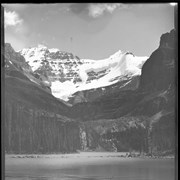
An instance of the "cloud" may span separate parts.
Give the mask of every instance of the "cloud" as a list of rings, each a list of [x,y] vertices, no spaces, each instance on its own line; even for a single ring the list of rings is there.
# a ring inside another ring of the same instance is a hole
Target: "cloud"
[[[68,11],[73,13],[82,18],[87,19],[85,20],[90,20],[95,19],[103,15],[106,13],[112,14],[116,9],[126,9],[132,6],[132,4],[116,3],[75,3],[70,5],[66,7],[68,7]]]
[[[14,26],[22,24],[23,21],[15,11],[6,11],[5,9],[5,15],[4,13],[5,18],[4,22],[5,26],[5,28],[8,26]]]
[[[88,8],[89,12],[89,16],[94,17],[92,18],[96,18],[102,15],[106,12],[110,13],[114,13],[112,12],[116,10],[115,9],[119,8],[124,9],[122,8],[127,8],[128,6],[128,5],[120,3],[100,3],[102,4],[98,3],[92,3],[88,5],[90,6]]]

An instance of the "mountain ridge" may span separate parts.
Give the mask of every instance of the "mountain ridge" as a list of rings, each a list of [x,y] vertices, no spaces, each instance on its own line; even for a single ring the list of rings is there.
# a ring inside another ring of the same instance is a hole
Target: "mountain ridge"
[[[87,89],[79,92],[78,102],[71,106],[66,105],[63,101],[61,102],[51,94],[51,90],[46,87],[47,83],[39,83],[43,80],[38,79],[31,70],[28,73],[29,66],[23,57],[11,50],[6,52],[5,57],[5,87],[8,91],[5,91],[6,107],[6,116],[7,150],[14,150],[21,153],[22,147],[29,152],[28,146],[26,142],[39,153],[43,147],[43,152],[51,152],[54,146],[59,151],[73,151],[83,145],[84,150],[95,150],[100,147],[105,150],[110,151],[129,151],[134,150],[152,155],[174,153],[175,146],[175,139],[174,135],[175,127],[175,92],[176,88],[175,81],[175,67],[176,55],[174,52],[175,48],[174,43],[177,31],[173,31],[163,34],[160,39],[160,45],[151,55],[142,66],[142,73],[138,76],[131,74],[122,77],[121,81],[110,86],[91,89]],[[91,73],[88,77],[100,78],[101,74]],[[38,139],[34,139],[34,134],[38,134]],[[11,129],[16,136],[12,137]],[[38,142],[37,146],[32,145],[34,142]],[[126,60],[127,55],[121,54]],[[14,143],[13,137],[19,143]],[[47,143],[46,138],[53,140],[48,142]],[[117,70],[124,66],[117,66]],[[41,134],[39,132],[42,128],[44,130]],[[132,54],[127,56],[135,58]],[[19,134],[23,134],[23,139]],[[57,147],[57,137],[59,143]],[[98,69],[100,67],[94,66]],[[24,123],[25,127],[21,125]],[[78,96],[77,94],[74,99]]]
[[[85,59],[81,59],[77,56],[75,56],[71,53],[64,52],[57,49],[49,49],[45,46],[40,46],[22,50],[18,52],[25,57],[26,62],[30,65],[35,76],[40,78],[42,82],[50,88],[53,95],[58,98],[71,102],[75,92],[91,89],[101,88],[115,84],[120,81],[121,81],[122,77],[128,75],[132,77],[135,76],[139,76],[141,73],[141,69],[143,64],[148,57],[135,57],[132,53],[128,52],[123,52],[120,50],[112,55],[105,59],[99,60]]]

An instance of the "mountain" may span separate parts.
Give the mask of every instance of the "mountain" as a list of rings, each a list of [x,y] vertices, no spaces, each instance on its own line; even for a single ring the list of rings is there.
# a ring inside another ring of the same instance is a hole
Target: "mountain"
[[[69,83],[73,82],[77,82],[80,81],[77,71],[78,66],[83,63],[82,62],[77,55],[76,57],[71,53],[60,51],[57,49],[49,49],[43,45],[38,45],[38,47],[24,49],[18,52],[25,58],[25,59],[31,68],[33,72],[34,76],[44,83],[46,83],[51,90],[52,94],[56,97],[63,99],[67,100],[66,99],[65,95],[63,93],[67,91],[67,87]],[[57,87],[57,83],[61,91],[57,92]]]
[[[175,105],[176,85],[175,66],[177,59],[176,54],[177,48],[176,31],[174,30],[162,35],[160,39],[159,47],[153,52],[149,58],[145,57],[137,57],[130,53],[119,51],[105,60],[97,60],[81,59],[69,53],[63,52],[56,49],[49,49],[41,45],[36,48],[30,48],[16,53],[10,45],[6,43],[5,50],[5,113],[6,151],[20,153],[24,152],[33,153],[68,152],[73,152],[79,149],[84,150],[125,151],[137,151],[151,155],[173,155],[175,150],[175,134],[176,112]],[[64,69],[61,75],[57,73],[60,68]],[[61,99],[68,101],[74,105],[70,105]]]
[[[54,97],[48,89],[46,85],[36,78],[34,76],[33,72],[28,64],[20,53],[14,51],[10,44],[5,44],[4,60],[5,62],[4,73],[5,71],[4,88],[4,112],[5,144],[5,151],[8,153],[31,153],[74,152],[78,149],[80,149],[79,128],[78,122],[71,118],[67,117],[69,111],[69,107],[63,102]]]
[[[82,131],[86,134],[87,148],[94,149],[98,148],[99,146],[104,148],[107,150],[112,150],[113,145],[118,151],[127,151],[133,150],[144,151],[150,154],[159,154],[174,153],[175,143],[175,96],[176,92],[175,75],[175,63],[177,59],[175,49],[177,50],[175,43],[177,31],[173,30],[168,33],[163,34],[160,39],[160,45],[145,62],[142,68],[142,73],[140,77],[140,82],[139,87],[135,90],[127,90],[106,94],[91,102],[78,103],[71,107],[70,116],[80,121],[86,122],[82,126]]]
[[[138,57],[129,52],[124,53],[120,50],[108,58],[101,60],[81,59],[77,56],[75,56],[71,53],[61,51],[57,49],[49,49],[42,45],[37,46],[39,47],[35,47],[22,50],[18,52],[24,57],[26,61],[32,69],[34,76],[38,78],[51,89],[52,94],[56,97],[64,100],[69,102],[73,104],[84,101],[91,101],[97,98],[97,93],[99,97],[104,94],[109,93],[109,87],[112,91],[130,89],[137,89],[142,66],[148,57]]]
[[[160,43],[158,49],[153,52],[148,61],[146,61],[142,69],[141,83],[141,88],[145,90],[149,90],[156,89],[156,90],[167,89],[170,85],[174,84],[175,76],[175,71],[174,73],[175,65],[175,30],[173,30],[168,33],[166,33],[161,36]]]
[[[175,61],[175,52],[173,47],[170,48],[163,45],[160,45],[151,55],[144,64],[142,68],[142,73],[140,77],[140,83],[138,88],[134,90],[128,89],[121,91],[117,91],[107,94],[102,95],[102,96],[97,98],[94,101],[85,103],[86,102],[75,104],[72,108],[72,113],[74,117],[79,116],[86,119],[83,115],[87,116],[90,120],[101,118],[108,118],[108,117],[112,118],[119,117],[128,113],[132,110],[137,109],[138,101],[143,107],[144,110],[147,106],[148,112],[146,109],[146,114],[151,113],[153,110],[152,105],[145,104],[152,99],[159,96],[163,101],[173,94],[174,89],[175,77],[175,69],[174,65]],[[166,34],[172,38],[169,41],[174,37],[171,35],[176,33],[172,31]],[[168,44],[167,42],[163,43],[161,39],[160,44]],[[78,115],[78,109],[81,109],[81,113]],[[87,114],[91,114],[91,108],[92,110],[93,117]],[[107,113],[107,115],[103,115],[103,113]],[[164,35],[160,38],[162,39]],[[85,110],[88,109],[88,112]],[[115,109],[118,108],[118,110]],[[84,109],[84,114],[83,112]],[[97,113],[97,118],[96,116]]]

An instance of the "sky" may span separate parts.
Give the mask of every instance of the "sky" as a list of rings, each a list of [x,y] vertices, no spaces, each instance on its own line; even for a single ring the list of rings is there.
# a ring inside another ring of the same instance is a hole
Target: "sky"
[[[44,4],[29,4],[2,4],[5,8],[5,21],[4,25],[5,31],[5,42],[11,43],[12,47],[17,51],[24,48],[35,47],[39,44],[43,44],[49,48],[57,48],[62,51],[70,52],[81,58],[92,59],[98,60],[99,59],[107,58],[119,50],[132,52],[135,56],[150,56],[151,54],[159,45],[160,36],[174,28],[174,7],[167,3],[142,4],[106,3],[66,3]]]

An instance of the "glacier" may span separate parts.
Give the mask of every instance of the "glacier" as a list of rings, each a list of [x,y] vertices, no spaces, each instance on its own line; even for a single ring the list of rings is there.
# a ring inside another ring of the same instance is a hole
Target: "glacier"
[[[118,52],[106,59],[101,60],[97,60],[83,59],[83,61],[87,63],[85,63],[79,67],[79,71],[78,72],[80,77],[82,81],[81,83],[73,83],[73,80],[62,83],[58,81],[52,82],[51,88],[52,92],[52,93],[55,97],[60,98],[68,102],[68,98],[73,94],[78,91],[80,91],[92,89],[109,86],[118,82],[119,80],[120,79],[114,80],[117,77],[126,76],[124,75],[134,76],[141,75],[141,68],[144,63],[148,58],[147,56],[142,57],[138,57],[131,54],[124,53],[120,51],[118,51]],[[92,71],[97,72],[102,71],[107,69],[108,73],[102,77],[98,79],[92,80],[89,84],[87,81],[88,77],[87,73]]]
[[[21,55],[23,55],[26,61],[31,67],[33,72],[37,72],[37,70],[42,68],[44,62],[48,62],[48,69],[42,69],[45,71],[44,73],[51,71],[51,75],[53,73],[55,74],[50,76],[48,73],[48,78],[40,78],[47,84],[49,82],[52,95],[56,97],[65,101],[68,101],[71,96],[76,92],[81,91],[93,89],[106,87],[116,83],[123,77],[127,76],[130,77],[137,76],[141,75],[141,69],[144,63],[148,58],[147,56],[141,56],[143,57],[136,56],[129,52],[128,51],[124,52],[119,50],[115,53],[107,58],[98,60],[88,59],[82,59],[78,58],[70,53],[64,52],[56,48],[49,49],[43,45],[38,45],[38,47],[28,48],[19,51]],[[62,79],[61,78],[60,71],[66,79],[63,82],[58,79]],[[94,79],[89,79],[90,77],[89,73],[96,73],[93,78]],[[101,73],[101,78],[96,74]],[[80,81],[75,81],[78,77]]]

